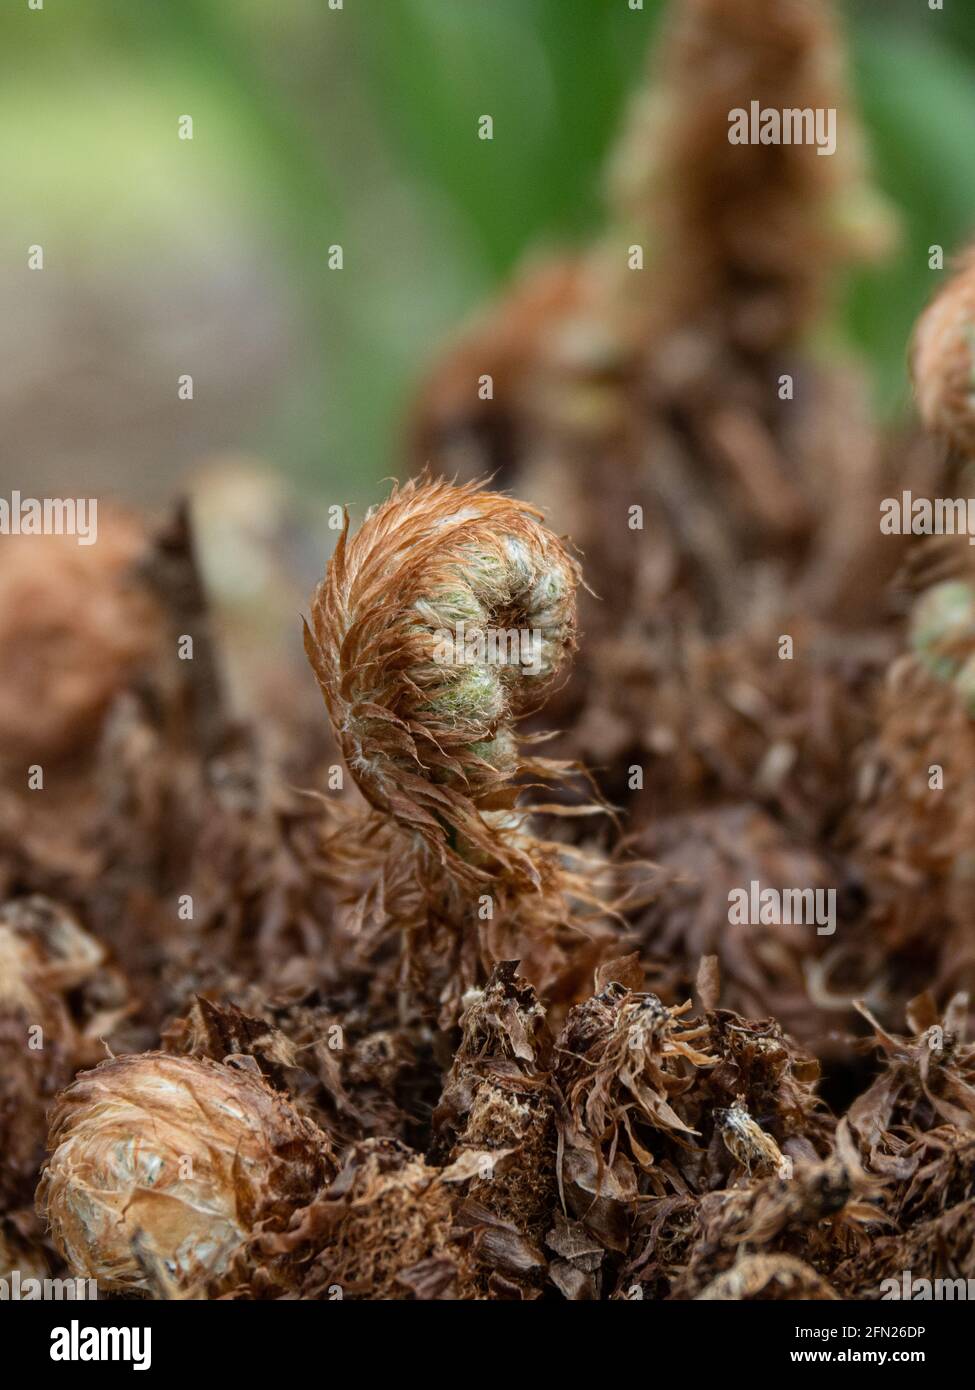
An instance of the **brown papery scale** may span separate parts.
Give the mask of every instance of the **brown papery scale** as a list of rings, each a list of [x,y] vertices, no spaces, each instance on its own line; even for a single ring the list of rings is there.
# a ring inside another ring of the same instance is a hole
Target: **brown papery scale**
[[[140,1293],[163,1298],[214,1296],[248,1274],[256,1238],[283,1227],[296,1206],[311,1199],[331,1171],[328,1140],[255,1072],[211,1061],[149,1053],[110,1060],[82,1075],[61,1095],[54,1110],[49,1141],[51,1153],[38,1190],[38,1209],[48,1219],[55,1245],[74,1276],[96,1278],[100,1292]]]
[[[536,1297],[547,1262],[542,1246],[557,1202],[555,1098],[550,1076],[552,1042],[543,1008],[534,991],[517,973],[517,962],[499,962],[484,989],[471,992],[462,1022],[463,1035],[432,1120],[435,1154],[456,1163],[473,1154],[488,1160],[467,1189],[457,1222],[475,1231],[473,1250],[480,1286],[491,1296]]]
[[[589,859],[537,838],[518,799],[517,783],[527,777],[552,781],[569,771],[568,765],[526,754],[516,735],[516,720],[537,707],[559,676],[575,641],[575,594],[580,569],[561,541],[544,528],[536,508],[471,486],[422,481],[395,491],[350,537],[347,525],[314,598],[305,644],[345,760],[368,806],[350,816],[337,809],[338,828],[329,847],[341,896],[366,938],[397,926],[403,942],[401,983],[411,995],[440,999],[442,1021],[455,1022],[464,990],[484,979],[493,961],[521,956],[528,979],[552,991],[573,989],[572,971],[589,972],[600,933],[586,930],[602,916],[598,868]]]
[[[474,1298],[466,1235],[455,1226],[452,1187],[465,1181],[466,1171],[434,1168],[404,1144],[392,1139],[374,1138],[352,1146],[344,1155],[341,1170],[335,1179],[311,1205],[296,1214],[290,1233],[266,1241],[269,1248],[293,1251],[303,1270],[299,1296],[308,1299],[332,1299],[340,1292],[343,1299],[398,1300],[452,1300]]]

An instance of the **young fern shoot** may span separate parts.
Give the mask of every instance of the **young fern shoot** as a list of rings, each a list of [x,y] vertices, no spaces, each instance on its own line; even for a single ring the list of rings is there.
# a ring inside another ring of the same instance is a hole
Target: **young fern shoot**
[[[568,765],[526,754],[516,722],[541,704],[575,645],[575,593],[580,567],[534,508],[496,493],[424,479],[397,489],[350,537],[348,521],[314,599],[304,641],[343,756],[369,808],[350,815],[343,807],[331,846],[336,882],[367,942],[397,926],[403,934],[401,985],[429,1001],[434,986],[444,1018],[454,1022],[464,990],[484,979],[494,960],[518,955],[539,987],[565,987],[570,955],[591,955],[596,943],[584,926],[600,914],[591,865],[585,880],[569,849],[535,838],[517,794],[526,777],[551,780],[570,772]]]

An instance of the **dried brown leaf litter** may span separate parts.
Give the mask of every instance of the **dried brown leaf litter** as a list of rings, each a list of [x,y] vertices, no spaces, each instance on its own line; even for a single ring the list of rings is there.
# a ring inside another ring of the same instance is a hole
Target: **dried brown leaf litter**
[[[877,1298],[891,1278],[975,1278],[975,1050],[972,1043],[975,726],[975,571],[965,536],[885,536],[877,522],[883,497],[965,490],[971,458],[972,263],[966,260],[919,322],[911,357],[927,442],[884,439],[852,367],[815,351],[837,270],[888,241],[891,219],[871,191],[842,80],[841,43],[826,0],[683,0],[674,13],[612,165],[607,226],[590,249],[525,274],[432,371],[410,424],[412,479],[341,534],[308,610],[303,670],[268,648],[275,674],[238,708],[185,508],[160,527],[107,511],[97,547],[24,536],[0,549],[0,758],[0,1271],[96,1278],[102,1296],[172,1299],[719,1300]],[[836,106],[851,140],[829,161],[808,146],[728,145],[728,109]],[[755,886],[781,902],[835,900],[828,918],[731,920],[730,898]],[[625,259],[634,242],[648,248],[645,272],[633,279]],[[471,387],[486,372],[495,384],[491,401]]]

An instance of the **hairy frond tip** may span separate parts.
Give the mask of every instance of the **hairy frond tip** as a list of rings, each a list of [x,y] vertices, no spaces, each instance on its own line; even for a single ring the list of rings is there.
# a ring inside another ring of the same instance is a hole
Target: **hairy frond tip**
[[[561,541],[547,531],[536,508],[478,487],[422,478],[397,489],[350,536],[348,520],[313,601],[304,641],[346,764],[370,806],[416,836],[456,871],[499,862],[528,869],[521,854],[504,840],[503,826],[516,823],[514,779],[539,761],[520,759],[515,721],[541,703],[575,645],[575,595],[580,569]]]
[[[668,6],[663,32],[651,55],[651,80],[638,93],[610,170],[610,197],[617,216],[637,237],[650,240],[658,273],[654,296],[664,291],[669,323],[686,327],[688,318],[702,316],[731,327],[744,344],[766,350],[794,340],[815,320],[837,271],[849,263],[879,259],[892,249],[897,231],[892,211],[872,186],[860,124],[851,106],[834,0],[685,0]],[[729,124],[734,111],[750,112],[753,101],[760,109],[835,113],[835,147],[831,157],[821,158],[809,142],[729,144]]]
[[[911,374],[919,412],[924,423],[931,432],[941,437],[965,459],[975,457],[975,403],[972,386],[975,375],[975,245],[971,245],[959,258],[952,276],[933,298],[917,320],[910,348]]]

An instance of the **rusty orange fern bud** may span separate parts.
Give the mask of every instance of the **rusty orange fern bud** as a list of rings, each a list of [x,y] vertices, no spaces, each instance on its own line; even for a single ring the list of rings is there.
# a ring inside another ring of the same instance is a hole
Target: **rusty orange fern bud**
[[[51,1152],[37,1192],[38,1211],[47,1219],[55,1246],[74,1276],[96,1279],[102,1291],[170,1298],[213,1296],[249,1272],[258,1236],[282,1229],[295,1209],[310,1200],[332,1171],[329,1139],[254,1071],[205,1059],[146,1053],[110,1059],[80,1076],[59,1097],[53,1109],[49,1145]]]
[[[400,926],[408,934],[407,957],[416,963],[418,940],[453,939],[456,980],[445,985],[456,1009],[458,991],[482,977],[493,960],[522,954],[521,928],[543,916],[570,923],[574,915],[563,894],[591,896],[566,863],[567,850],[536,840],[517,801],[517,784],[526,774],[546,779],[566,773],[566,765],[527,755],[515,732],[516,721],[541,703],[575,645],[575,593],[581,570],[562,542],[546,530],[536,509],[496,493],[424,479],[395,490],[351,538],[347,525],[314,598],[304,640],[344,758],[371,811],[341,827],[332,851],[362,918]],[[549,930],[533,930],[526,948],[552,936]],[[516,934],[502,945],[497,936],[502,922]]]
[[[518,761],[511,721],[538,703],[573,645],[578,567],[560,542],[541,526],[538,511],[502,496],[439,482],[406,485],[370,516],[350,540],[347,525],[312,606],[312,628],[306,628],[306,646],[348,767],[369,803],[413,832],[460,873],[477,850],[498,853],[497,834],[484,819],[485,810],[504,800]]]
[[[970,458],[975,454],[975,248],[970,248],[962,259],[957,272],[932,300],[917,322],[911,347],[911,369],[919,411],[928,428],[943,437],[963,455]]]

